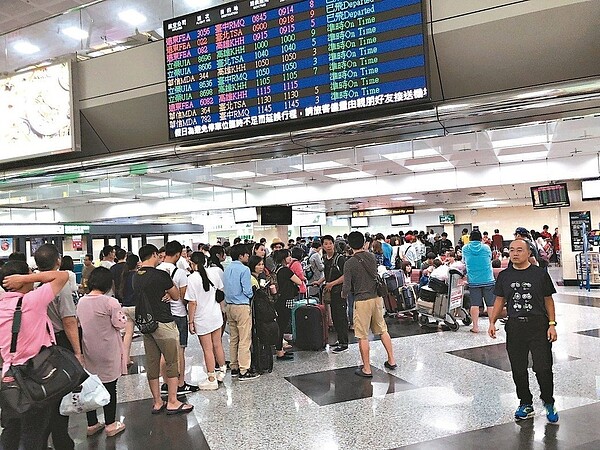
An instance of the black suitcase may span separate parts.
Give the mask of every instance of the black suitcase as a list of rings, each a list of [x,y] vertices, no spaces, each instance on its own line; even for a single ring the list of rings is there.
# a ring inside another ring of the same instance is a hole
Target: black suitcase
[[[405,310],[413,309],[416,305],[416,295],[413,286],[409,285],[410,286],[404,286],[400,288],[400,293],[402,298],[403,308]]]
[[[448,284],[444,281],[440,280],[436,278],[430,277],[428,284],[429,287],[434,291],[440,294],[448,294]]]
[[[252,342],[251,364],[253,372],[262,373],[271,373],[273,369],[273,356],[272,347],[269,345],[265,345],[261,343],[257,335],[255,333]]]
[[[302,350],[320,350],[324,348],[328,342],[328,329],[324,305],[311,305],[299,306],[295,311],[296,337],[295,346]]]

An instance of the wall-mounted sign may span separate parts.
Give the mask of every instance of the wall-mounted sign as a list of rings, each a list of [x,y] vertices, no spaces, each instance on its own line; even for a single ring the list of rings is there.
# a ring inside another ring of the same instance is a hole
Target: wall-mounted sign
[[[571,247],[573,252],[580,251],[584,251],[584,237],[582,229],[582,224],[586,224],[586,230],[588,231],[592,229],[591,220],[591,215],[590,211],[586,211],[582,212],[569,212],[570,229],[571,241]]]
[[[90,230],[90,226],[88,225],[74,224],[65,224],[64,227],[64,231],[66,235],[74,235],[89,234]]]
[[[455,223],[455,215],[451,214],[447,214],[445,215],[440,215],[439,218],[439,223],[442,224],[451,224]]]
[[[374,217],[383,216],[400,215],[413,214],[415,210],[414,211],[414,206],[406,206],[408,207],[394,208],[388,208],[371,210],[355,211],[352,212],[352,218],[361,217]]]

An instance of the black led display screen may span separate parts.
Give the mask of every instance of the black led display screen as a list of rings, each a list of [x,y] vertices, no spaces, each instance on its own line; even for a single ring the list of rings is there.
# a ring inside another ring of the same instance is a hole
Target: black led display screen
[[[170,20],[164,23],[169,129],[171,139],[191,137],[205,134],[298,120],[328,118],[348,112],[381,108],[402,103],[423,101],[429,98],[426,73],[424,22],[421,0],[244,0]]]

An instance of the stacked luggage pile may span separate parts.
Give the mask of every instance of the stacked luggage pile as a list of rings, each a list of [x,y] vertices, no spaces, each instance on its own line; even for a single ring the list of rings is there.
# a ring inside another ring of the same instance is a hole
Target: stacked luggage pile
[[[416,309],[416,302],[418,289],[418,284],[412,283],[406,283],[405,276],[401,270],[390,270],[381,275],[384,281],[388,290],[388,294],[384,301],[387,316],[400,318],[405,317],[412,317],[413,321],[418,321],[418,313]]]

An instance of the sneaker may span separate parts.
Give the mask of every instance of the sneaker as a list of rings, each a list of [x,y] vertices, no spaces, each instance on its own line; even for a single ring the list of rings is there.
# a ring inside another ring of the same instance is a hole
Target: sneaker
[[[246,373],[242,374],[240,372],[239,378],[238,376],[239,381],[246,381],[255,379],[259,377],[261,375],[260,374],[253,372],[247,371]]]
[[[216,370],[215,373],[215,377],[216,375],[217,382],[221,383],[223,382],[226,375],[227,367],[224,365]]]
[[[515,412],[515,418],[517,421],[522,420],[528,419],[533,417],[535,413],[532,405],[530,404],[526,404],[524,405],[520,405],[516,411]]]
[[[240,373],[239,370],[240,369],[231,369],[231,376],[234,377],[238,377]]]
[[[348,346],[340,345],[339,345],[333,349],[332,352],[333,353],[337,354],[348,350]]]
[[[199,387],[194,385],[190,385],[190,384],[184,382],[184,385],[178,387],[177,392],[179,394],[184,394],[188,393],[197,392],[199,389]]]
[[[168,385],[165,383],[164,382],[161,386],[160,390],[161,394],[168,394]]]
[[[555,403],[545,403],[544,406],[546,410],[546,415],[547,419],[550,423],[554,423],[558,422],[559,418],[559,416],[554,404]]]
[[[217,390],[219,386],[215,373],[210,373],[205,381],[199,384],[199,389],[202,390]],[[210,380],[212,377],[212,381]]]

